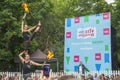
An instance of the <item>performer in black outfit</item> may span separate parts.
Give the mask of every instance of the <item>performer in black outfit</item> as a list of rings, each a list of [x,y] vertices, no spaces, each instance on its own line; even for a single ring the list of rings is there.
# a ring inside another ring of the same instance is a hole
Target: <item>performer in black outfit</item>
[[[30,71],[31,65],[42,66],[47,65],[45,64],[40,64],[35,62],[31,60],[30,59],[29,54],[28,56],[28,51],[24,51],[20,53],[19,56],[20,59],[23,65],[23,76],[24,80],[27,80],[28,77],[31,77]],[[24,59],[22,56],[24,54],[26,54]]]
[[[78,67],[78,73],[83,74],[85,73],[85,69],[87,71],[89,71],[81,61],[80,62],[80,63]]]
[[[30,43],[35,35],[39,30],[41,25],[41,24],[40,20],[37,25],[31,28],[28,28],[28,25],[25,24],[23,20],[22,22],[21,29],[24,41],[24,50],[28,50],[28,47]],[[30,33],[32,30],[33,32],[31,36]],[[34,30],[35,31],[33,31],[33,30]]]

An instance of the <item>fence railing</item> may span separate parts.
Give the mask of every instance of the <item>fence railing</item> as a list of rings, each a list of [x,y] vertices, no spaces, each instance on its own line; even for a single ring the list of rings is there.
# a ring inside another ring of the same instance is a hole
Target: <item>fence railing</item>
[[[84,74],[85,77],[87,77],[88,76],[88,74],[90,74],[94,76],[95,73],[97,73],[97,74],[99,76],[99,75],[104,74],[106,76],[110,77],[112,74],[113,76],[120,75],[120,70],[115,70],[115,71],[90,71],[90,72],[87,72]],[[0,72],[0,75],[8,78],[13,78],[16,77],[16,76],[19,77],[19,80],[23,80],[23,74],[21,72]],[[52,77],[57,77],[58,76],[58,74],[62,76],[64,75],[74,75],[76,78],[80,78],[80,76],[81,74],[78,73],[78,72],[54,72],[52,73]],[[39,77],[42,74],[40,72],[33,72],[31,73],[31,77],[35,77],[35,76],[38,76]],[[9,79],[6,79],[6,80],[9,80]],[[83,75],[83,74],[82,74]]]

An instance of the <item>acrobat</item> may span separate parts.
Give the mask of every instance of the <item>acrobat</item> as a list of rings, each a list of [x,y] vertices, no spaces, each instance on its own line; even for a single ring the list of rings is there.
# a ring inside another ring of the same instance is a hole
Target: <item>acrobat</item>
[[[28,47],[30,43],[33,39],[33,38],[38,31],[39,31],[41,24],[40,20],[37,25],[33,27],[29,28],[27,24],[25,24],[25,23],[22,19],[22,22],[21,29],[24,41],[24,50],[28,50]],[[33,31],[33,33],[31,35],[30,32]]]

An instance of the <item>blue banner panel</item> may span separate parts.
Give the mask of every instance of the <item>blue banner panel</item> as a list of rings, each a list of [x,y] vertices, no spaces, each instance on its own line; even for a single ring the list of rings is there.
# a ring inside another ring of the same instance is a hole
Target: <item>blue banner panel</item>
[[[64,53],[64,71],[67,72],[65,71],[70,72],[68,71],[74,72],[78,70],[78,68],[77,70],[80,61],[91,71],[112,70],[111,69],[111,30],[110,13],[109,12],[103,13],[91,15],[83,16],[72,18],[66,18],[65,21],[65,36]]]

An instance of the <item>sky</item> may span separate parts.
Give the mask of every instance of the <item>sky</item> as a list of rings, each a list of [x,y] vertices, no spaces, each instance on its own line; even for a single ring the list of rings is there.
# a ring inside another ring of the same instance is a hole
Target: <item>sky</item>
[[[113,0],[106,0],[108,4],[113,3],[115,1]]]

